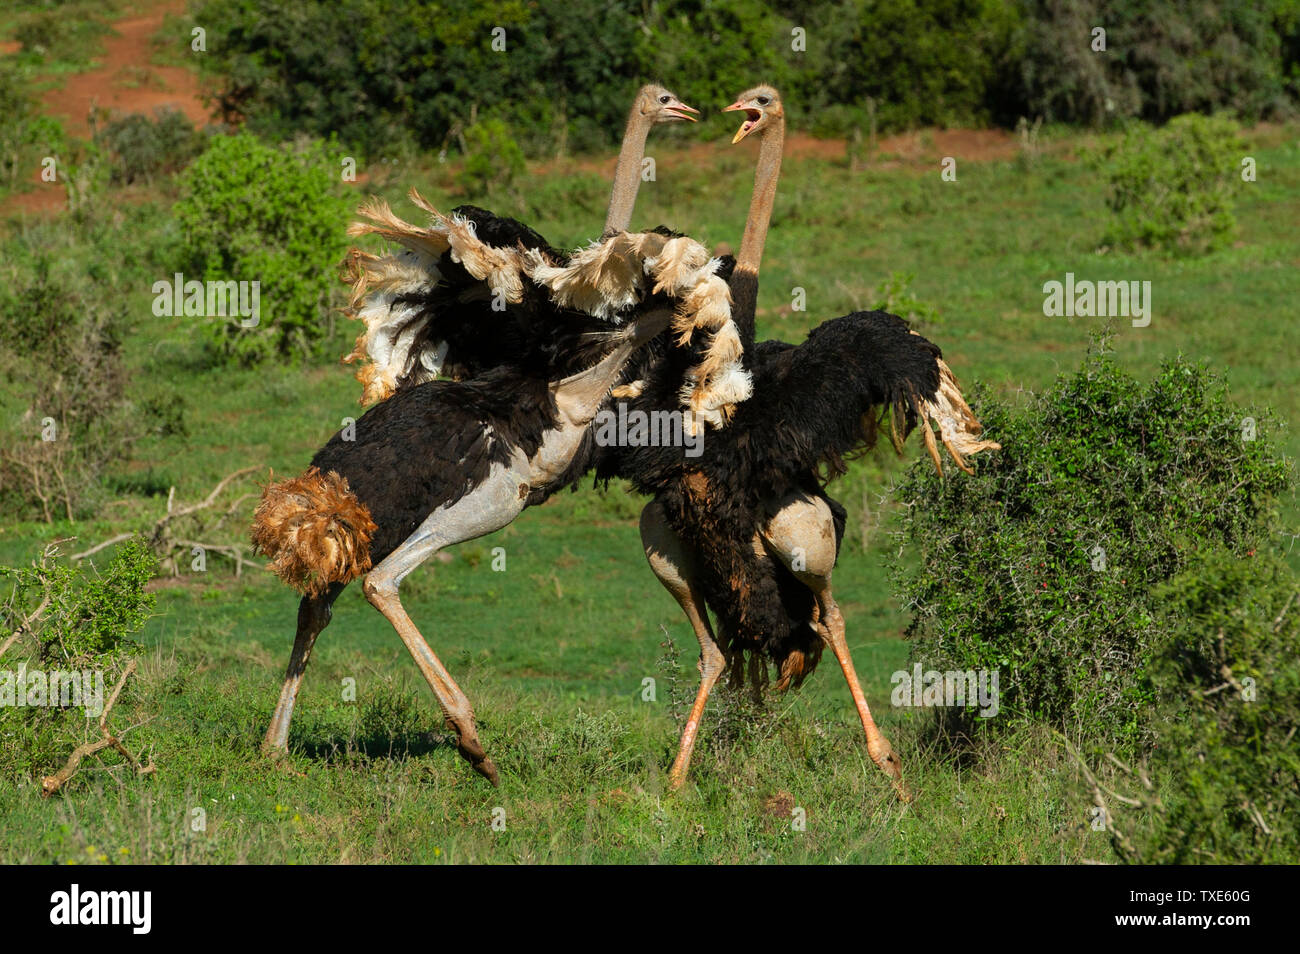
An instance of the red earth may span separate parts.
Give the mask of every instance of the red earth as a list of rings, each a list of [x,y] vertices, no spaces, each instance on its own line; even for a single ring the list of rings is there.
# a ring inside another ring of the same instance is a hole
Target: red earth
[[[182,67],[153,65],[150,61],[153,53],[151,38],[162,27],[165,15],[184,13],[186,0],[145,1],[130,16],[112,23],[115,34],[104,38],[104,52],[91,70],[67,77],[62,86],[45,91],[40,98],[46,114],[62,119],[70,134],[87,139],[91,134],[88,119],[93,109],[106,109],[113,113],[152,113],[156,108],[169,107],[179,110],[199,126],[209,121],[208,111],[200,96],[196,72]],[[10,196],[0,210],[0,214],[11,212],[45,213],[63,210],[67,196],[62,184],[41,182],[38,169],[30,179],[38,188]],[[19,44],[11,42],[0,45],[0,55],[16,52]]]

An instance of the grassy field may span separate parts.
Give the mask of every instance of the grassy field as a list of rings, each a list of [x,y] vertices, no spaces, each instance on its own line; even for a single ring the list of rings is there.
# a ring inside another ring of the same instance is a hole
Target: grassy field
[[[889,707],[890,673],[907,665],[906,618],[891,598],[885,572],[891,477],[924,453],[913,441],[901,463],[879,450],[832,489],[850,507],[850,533],[836,578],[852,651],[868,697],[919,798],[902,805],[867,758],[844,682],[830,659],[800,693],[772,698],[760,716],[719,695],[709,708],[689,785],[669,796],[664,778],[694,679],[695,640],[675,604],[644,566],[635,525],[641,502],[618,487],[562,495],[494,536],[460,546],[412,576],[402,593],[413,618],[475,703],[484,744],[502,772],[499,791],[472,774],[442,732],[433,699],[389,626],[351,587],[316,649],[291,734],[292,758],[277,768],[257,755],[292,641],[295,596],[256,566],[236,580],[215,556],[207,572],[159,582],[157,614],[144,629],[142,668],[116,717],[158,765],[153,778],[132,779],[109,758],[89,764],[58,799],[42,800],[37,779],[0,772],[0,861],[521,862],[1071,862],[1112,857],[1105,835],[1089,829],[1073,766],[1050,738],[1029,733],[959,757],[933,740],[926,716]],[[1040,388],[1077,363],[1102,320],[1044,318],[1042,284],[1073,272],[1079,279],[1151,281],[1155,311],[1149,328],[1115,324],[1118,355],[1143,376],[1176,352],[1205,358],[1226,376],[1237,399],[1273,406],[1284,421],[1298,418],[1295,223],[1300,220],[1300,149],[1296,127],[1259,128],[1247,134],[1260,181],[1239,187],[1240,240],[1230,249],[1193,261],[1098,250],[1106,224],[1103,183],[1078,154],[1095,143],[1049,135],[1038,159],[959,163],[957,182],[941,182],[938,163],[878,159],[861,172],[834,158],[788,160],[764,264],[759,334],[796,340],[822,320],[877,303],[876,289],[894,271],[914,274],[909,292],[941,313],[926,329],[966,385],[981,381],[1006,394]],[[207,368],[190,324],[150,314],[151,260],[176,239],[166,194],[144,195],[102,212],[115,234],[132,236],[119,268],[93,278],[137,316],[126,343],[135,400],[161,397],[182,407],[189,436],[146,437],[114,473],[115,503],[79,523],[0,527],[0,564],[30,562],[43,541],[72,534],[85,546],[161,516],[168,488],[192,501],[240,466],[294,473],[356,407],[359,387],[344,367],[272,367],[242,372]],[[635,225],[669,224],[708,242],[738,245],[752,178],[752,154],[722,145],[709,154],[663,152],[656,182],[644,184]],[[560,246],[591,239],[608,192],[600,174],[560,170],[537,174],[479,204],[523,218]],[[416,161],[356,187],[398,199],[414,183],[441,208],[457,204],[449,168]],[[52,247],[70,270],[87,242],[106,240],[79,225],[11,222],[11,244]],[[789,309],[794,286],[807,290],[807,313]],[[506,571],[493,571],[490,550],[506,549]],[[656,702],[643,701],[644,679],[656,679]],[[357,701],[342,700],[346,678],[356,679]],[[1300,439],[1292,430],[1284,445],[1296,457]],[[190,830],[201,808],[206,830]],[[353,330],[339,329],[339,354]]]

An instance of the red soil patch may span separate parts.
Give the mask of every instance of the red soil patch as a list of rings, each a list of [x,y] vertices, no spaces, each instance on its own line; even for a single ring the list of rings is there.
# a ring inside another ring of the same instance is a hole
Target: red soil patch
[[[67,196],[64,186],[60,183],[49,183],[40,181],[38,172],[31,178],[39,185],[32,191],[15,193],[9,196],[0,208],[0,214],[43,214],[61,211],[65,208]]]
[[[49,90],[41,96],[47,113],[64,118],[71,134],[89,137],[88,117],[93,106],[123,113],[151,113],[156,108],[169,107],[179,110],[199,126],[209,121],[208,111],[200,99],[196,73],[183,67],[151,65],[150,61],[153,50],[149,39],[162,27],[164,15],[184,13],[185,0],[165,0],[140,15],[118,21],[112,25],[117,35],[105,39],[105,53],[93,70],[68,77],[62,88]]]
[[[62,118],[71,135],[87,139],[90,134],[88,119],[92,108],[107,109],[118,114],[139,113],[151,114],[156,109],[166,107],[176,108],[199,126],[209,122],[209,114],[200,97],[197,76],[193,71],[180,67],[151,65],[151,38],[162,26],[165,15],[184,13],[186,0],[164,0],[112,25],[117,35],[105,38],[104,53],[93,69],[68,77],[61,87],[48,90],[40,96],[46,114]],[[34,170],[29,180],[37,188],[10,196],[0,210],[0,214],[19,213],[41,214],[61,211],[66,205],[66,191],[62,183],[47,183],[40,180],[40,169]],[[16,42],[0,43],[0,55],[19,51]]]
[[[893,155],[907,162],[924,162],[948,157],[973,161],[1007,160],[1017,156],[1018,146],[1014,135],[1006,130],[996,129],[928,129],[901,134],[878,140],[878,153],[883,156]]]

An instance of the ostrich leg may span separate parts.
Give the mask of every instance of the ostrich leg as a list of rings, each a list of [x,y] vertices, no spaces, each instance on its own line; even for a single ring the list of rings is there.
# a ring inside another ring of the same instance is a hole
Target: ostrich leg
[[[494,786],[498,784],[497,771],[478,739],[472,708],[468,699],[427,643],[402,606],[398,591],[404,577],[442,548],[490,533],[510,523],[523,510],[528,491],[529,463],[518,453],[509,465],[494,467],[488,478],[454,504],[435,510],[408,539],[371,571],[362,586],[368,601],[390,621],[427,681],[445,717],[458,734],[458,750],[477,772],[485,776]]]
[[[866,736],[868,753],[875,764],[891,778],[898,793],[906,800],[911,799],[901,780],[901,765],[890,744],[875,723],[858,680],[847,644],[844,620],[831,592],[831,576],[837,553],[834,524],[830,509],[822,499],[800,492],[793,492],[780,501],[764,532],[765,539],[774,555],[784,563],[794,576],[814,593],[818,618],[814,622],[824,642],[830,647],[842,669]]]
[[[643,509],[640,520],[640,532],[646,556],[655,575],[678,602],[690,623],[700,644],[699,668],[701,680],[694,703],[682,734],[678,753],[670,771],[670,788],[677,789],[684,782],[709,693],[725,666],[725,659],[715,640],[706,612],[704,600],[695,583],[695,556],[668,527],[660,503],[652,502]]]
[[[318,635],[329,624],[332,614],[332,604],[343,589],[342,585],[334,584],[325,593],[318,596],[304,596],[300,603],[295,641],[279,701],[274,712],[262,746],[263,753],[277,759],[287,752],[287,739],[294,706],[312,648]]]

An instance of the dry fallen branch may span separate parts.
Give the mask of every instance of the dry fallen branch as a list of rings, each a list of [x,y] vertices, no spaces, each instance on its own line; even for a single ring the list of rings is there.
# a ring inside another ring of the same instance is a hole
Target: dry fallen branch
[[[247,467],[234,472],[221,479],[204,499],[190,505],[175,506],[175,487],[170,488],[165,512],[143,536],[152,551],[164,565],[170,566],[173,575],[178,575],[177,560],[174,553],[178,548],[187,550],[197,547],[229,558],[234,564],[237,577],[241,575],[244,561],[242,549],[234,544],[213,543],[179,538],[173,535],[171,527],[175,520],[199,513],[216,505],[220,496],[230,483],[253,472],[257,467]],[[135,534],[127,532],[119,534],[71,557],[72,560],[82,560],[116,544],[132,538]],[[208,530],[217,530],[232,516],[245,501],[256,498],[256,494],[244,494],[235,500]]]
[[[126,667],[114,688],[100,717],[98,726],[103,737],[99,740],[81,745],[72,752],[62,769],[53,775],[45,777],[42,781],[42,796],[48,797],[54,794],[70,779],[75,775],[83,759],[106,748],[115,748],[136,771],[137,775],[148,775],[156,771],[153,762],[144,765],[126,749],[120,738],[111,732],[107,724],[108,716],[127,680],[136,670],[137,662],[133,659]]]
[[[17,640],[30,631],[32,625],[44,612],[48,608],[51,596],[47,593],[40,604],[35,609],[0,646],[0,657],[4,654]]]
[[[80,560],[88,557],[113,545],[132,538],[136,534],[127,532],[117,535],[87,550],[70,556],[71,560]]]

